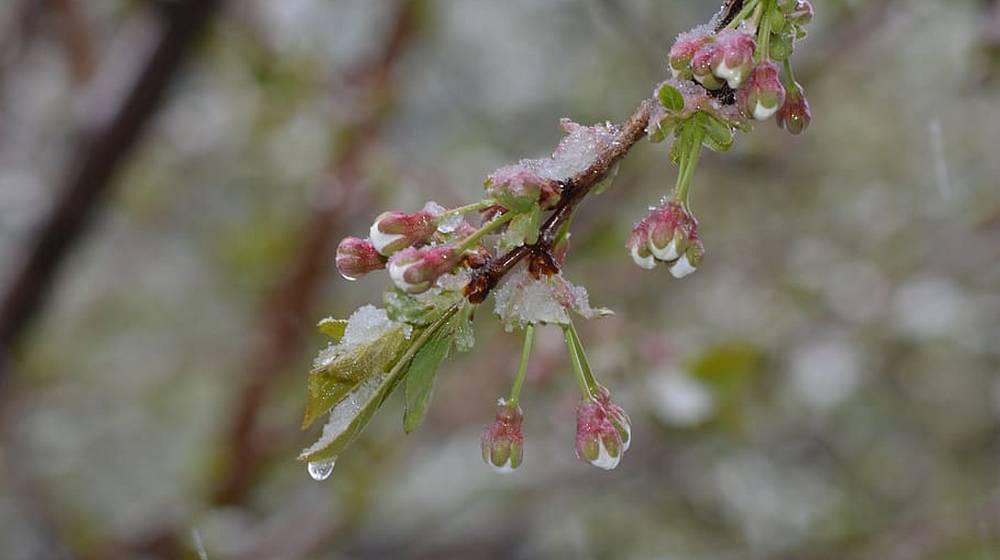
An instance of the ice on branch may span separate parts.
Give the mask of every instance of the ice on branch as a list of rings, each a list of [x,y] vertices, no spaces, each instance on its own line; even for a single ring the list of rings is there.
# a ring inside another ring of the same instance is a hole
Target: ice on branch
[[[560,274],[535,279],[523,268],[510,275],[506,281],[494,292],[495,311],[503,323],[506,331],[510,332],[516,328],[522,328],[530,324],[569,324],[570,320],[569,311],[571,310],[588,319],[610,315],[612,311],[605,308],[592,308],[589,303],[589,297],[585,288],[573,285]]]

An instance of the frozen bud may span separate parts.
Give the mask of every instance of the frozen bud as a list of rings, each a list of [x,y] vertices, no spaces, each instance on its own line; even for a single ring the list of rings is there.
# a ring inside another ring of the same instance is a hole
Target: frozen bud
[[[504,206],[513,209],[523,209],[537,202],[544,208],[551,208],[559,201],[559,186],[557,182],[542,177],[521,163],[502,167],[489,176],[486,182],[487,192]]]
[[[610,392],[605,386],[599,386],[596,394],[595,399],[604,409],[609,420],[619,433],[620,438],[622,442],[622,451],[623,453],[629,449],[631,444],[631,420],[625,411],[611,400]]]
[[[645,220],[648,225],[648,249],[657,260],[668,261],[676,260],[686,248],[688,239],[697,228],[697,221],[681,204],[675,201],[671,201],[661,206],[652,210]]]
[[[812,21],[814,14],[814,10],[812,5],[809,0],[798,0],[795,6],[788,14],[788,20],[789,22],[799,26],[803,26],[807,25]]]
[[[607,470],[614,469],[620,461],[623,450],[623,443],[619,432],[611,422],[603,406],[596,400],[588,399],[580,402],[577,408],[576,454],[578,458],[595,466]]]
[[[696,271],[701,264],[705,253],[703,245],[698,237],[696,232],[693,233],[684,252],[675,262],[670,265],[669,272],[676,278],[680,279]]]
[[[378,216],[370,229],[370,239],[377,251],[382,255],[389,256],[402,249],[415,245],[425,243],[437,230],[434,214],[424,210],[416,213],[407,213],[395,211],[384,212]]]
[[[704,32],[694,31],[680,34],[670,49],[669,56],[669,62],[670,68],[674,77],[680,79],[692,79],[691,61],[695,54],[705,45],[712,40],[711,36]]]
[[[386,258],[378,253],[373,243],[368,240],[355,237],[347,237],[340,242],[337,249],[335,262],[338,270],[344,277],[352,280],[369,272],[385,268]]]
[[[390,276],[396,286],[409,293],[422,293],[431,287],[438,277],[450,271],[458,262],[459,258],[453,246],[443,245],[434,247],[416,248],[407,248],[393,255],[388,262],[388,268]]]
[[[780,109],[778,110],[776,118],[779,128],[783,128],[793,135],[798,135],[808,127],[811,121],[811,114],[808,102],[801,87],[797,84],[795,90],[788,92],[784,102]]]
[[[767,119],[774,115],[784,103],[786,94],[785,89],[781,82],[777,65],[769,61],[755,66],[747,84],[740,92],[740,100],[742,108],[745,114],[757,120],[762,121]]]
[[[508,473],[519,466],[523,459],[523,414],[516,402],[509,402],[500,398],[494,423],[483,430],[481,442],[483,458],[486,463],[498,473]]]
[[[712,72],[716,77],[726,81],[730,88],[735,90],[740,88],[749,75],[751,70],[753,56],[756,46],[753,36],[741,31],[727,30],[720,33],[717,39],[717,52],[712,59],[711,64]]]
[[[654,268],[656,263],[652,254],[649,249],[649,234],[647,221],[643,220],[636,224],[626,243],[626,248],[635,263],[640,267],[648,270]]]
[[[723,53],[717,43],[708,43],[701,47],[692,58],[691,63],[691,68],[694,79],[707,89],[712,90],[720,89],[724,83],[715,75],[713,69],[718,66],[722,59]]]

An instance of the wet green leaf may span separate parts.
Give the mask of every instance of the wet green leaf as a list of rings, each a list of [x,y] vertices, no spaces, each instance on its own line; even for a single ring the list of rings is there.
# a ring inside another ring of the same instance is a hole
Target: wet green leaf
[[[336,320],[328,317],[321,320],[317,326],[320,332],[331,338],[336,343],[343,337],[347,327],[348,321],[344,320]]]
[[[406,377],[404,423],[404,431],[409,434],[421,425],[432,397],[434,382],[438,369],[448,354],[456,335],[455,323],[461,317],[457,317],[433,334],[426,344],[415,354],[407,370]]]

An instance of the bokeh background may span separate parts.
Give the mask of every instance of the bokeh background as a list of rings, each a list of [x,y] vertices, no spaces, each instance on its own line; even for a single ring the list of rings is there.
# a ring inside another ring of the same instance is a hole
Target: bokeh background
[[[188,26],[205,25],[175,72],[159,74],[168,84],[162,105],[128,118],[145,125],[140,142],[110,144],[120,155],[107,191],[94,198],[94,218],[82,227],[5,363],[0,388],[0,558],[375,558],[784,559],[1000,559],[1000,40],[1000,4],[967,0],[815,0],[817,17],[795,60],[815,118],[805,135],[793,138],[767,122],[725,154],[707,154],[694,182],[693,202],[708,253],[701,271],[682,281],[635,268],[622,247],[631,225],[674,184],[663,145],[640,144],[627,158],[611,191],[587,201],[576,221],[567,275],[616,316],[579,325],[596,370],[634,420],[634,445],[617,470],[605,474],[573,457],[575,390],[557,328],[541,328],[526,390],[526,460],[514,475],[497,476],[481,462],[478,438],[514,375],[519,339],[498,329],[487,303],[477,315],[477,349],[446,362],[427,423],[416,435],[402,435],[400,401],[394,397],[324,483],[313,482],[295,456],[319,431],[299,432],[309,360],[325,343],[312,327],[323,316],[345,317],[361,304],[380,301],[384,274],[348,283],[333,270],[333,249],[341,236],[364,233],[383,208],[414,210],[430,199],[450,207],[478,199],[483,177],[504,162],[547,154],[559,139],[558,117],[591,122],[624,119],[665,74],[663,57],[675,34],[708,19],[718,6],[706,1],[618,0],[234,0],[214,11],[195,1],[9,0],[0,4],[0,287],[14,282],[49,210],[77,180],[76,165],[94,152],[94,129],[117,112],[145,62],[146,47],[192,3],[204,6]]]

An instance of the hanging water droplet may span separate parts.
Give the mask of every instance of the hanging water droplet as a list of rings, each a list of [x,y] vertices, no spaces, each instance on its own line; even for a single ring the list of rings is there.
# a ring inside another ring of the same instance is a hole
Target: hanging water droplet
[[[322,481],[328,478],[334,470],[336,458],[326,461],[308,462],[307,469],[308,473],[313,480]]]
[[[353,277],[343,272],[338,270],[339,274],[340,273],[341,277],[348,281],[355,281],[358,279],[355,277]]]
[[[464,219],[462,215],[458,214],[450,215],[443,218],[438,225],[438,230],[442,233],[451,233],[458,229]]]

